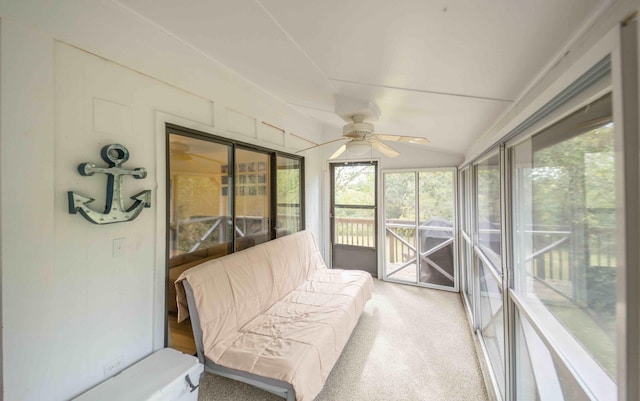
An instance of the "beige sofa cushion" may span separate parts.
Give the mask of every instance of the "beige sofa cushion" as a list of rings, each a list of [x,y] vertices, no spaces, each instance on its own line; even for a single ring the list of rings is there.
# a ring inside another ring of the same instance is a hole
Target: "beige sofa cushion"
[[[313,273],[310,279],[276,303],[268,310],[241,328],[237,333],[205,350],[205,355],[214,362],[223,366],[291,383],[295,391],[297,401],[313,400],[319,393],[348,340],[372,292],[372,278],[368,272],[327,269]]]

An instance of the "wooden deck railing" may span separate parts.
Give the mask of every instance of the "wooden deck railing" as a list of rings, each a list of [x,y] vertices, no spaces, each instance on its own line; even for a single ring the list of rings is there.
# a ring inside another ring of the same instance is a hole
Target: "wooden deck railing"
[[[616,266],[615,227],[589,227],[588,234],[581,245],[576,242],[570,230],[559,227],[546,227],[538,226],[525,231],[531,236],[528,246],[535,250],[524,256],[524,260],[532,277],[568,297],[573,298],[572,282],[576,276],[583,275],[575,269],[583,269],[587,267],[612,268]],[[407,266],[416,261],[415,222],[404,220],[387,220],[385,235],[386,261],[396,266]],[[335,218],[335,243],[340,244],[370,247],[376,247],[376,229],[373,218]],[[219,241],[225,241],[231,222],[227,218],[208,217],[177,222],[177,233],[190,224],[199,223],[206,226],[190,245],[191,250],[196,249],[207,239],[213,236]],[[262,218],[248,216],[237,219],[237,235],[243,236],[249,224]],[[282,226],[299,224],[299,216],[288,216],[280,215]],[[453,233],[451,228],[421,226],[418,230],[444,230]],[[492,236],[489,231],[483,233]]]
[[[336,244],[351,245],[370,247],[375,247],[376,245],[374,218],[359,218],[351,217],[349,218],[335,218],[335,236],[334,240]]]

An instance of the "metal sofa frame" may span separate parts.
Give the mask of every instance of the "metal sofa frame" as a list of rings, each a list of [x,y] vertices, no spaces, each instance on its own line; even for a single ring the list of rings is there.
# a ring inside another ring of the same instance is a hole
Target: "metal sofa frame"
[[[205,356],[203,346],[202,330],[192,288],[185,279],[182,283],[184,287],[197,353],[198,360],[205,366],[205,371],[228,378],[249,384],[283,398],[289,401],[295,401],[295,392],[291,384],[283,381],[265,377],[238,370],[225,367],[215,363]]]

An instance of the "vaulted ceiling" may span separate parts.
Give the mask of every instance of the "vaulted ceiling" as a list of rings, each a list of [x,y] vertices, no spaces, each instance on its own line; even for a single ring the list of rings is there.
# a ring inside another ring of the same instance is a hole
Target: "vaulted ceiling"
[[[609,4],[610,0],[392,0],[185,0],[116,0],[123,6],[207,56],[223,64],[297,109],[325,123],[326,140],[339,138],[344,121],[335,113],[337,99],[354,99],[365,103],[374,101],[382,112],[375,124],[375,132],[426,137],[431,140],[429,147],[454,154],[464,154],[474,140],[488,128],[601,9]]]

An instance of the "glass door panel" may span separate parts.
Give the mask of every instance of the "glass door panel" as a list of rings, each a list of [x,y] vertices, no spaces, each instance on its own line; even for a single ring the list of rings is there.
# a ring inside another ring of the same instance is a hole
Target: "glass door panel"
[[[232,149],[229,145],[168,132],[167,138],[168,160],[168,194],[167,249],[167,291],[166,295],[167,331],[167,345],[191,355],[196,351],[189,319],[178,324],[177,320],[177,306],[174,282],[182,272],[206,260],[226,255],[232,251],[232,243],[231,204],[228,189],[229,181],[228,168],[231,158]]]
[[[451,287],[455,287],[454,272],[454,196],[455,192],[454,181],[454,170],[447,171],[423,171],[418,173],[419,191],[419,225],[420,257],[418,261],[419,267],[419,282]]]
[[[229,163],[231,146],[170,133],[169,138],[170,201],[169,210],[169,263],[171,267],[229,253],[232,240],[230,223],[231,205],[226,190],[229,176],[226,167]]]
[[[417,279],[416,218],[415,200],[416,196],[415,172],[384,173],[385,213],[385,279],[397,280],[411,283],[415,283]]]
[[[277,168],[277,194],[276,238],[300,231],[303,227],[302,204],[302,179],[301,181],[302,164],[301,160],[282,156],[277,156],[276,160]]]
[[[235,220],[236,252],[264,242],[270,240],[271,214],[270,187],[270,154],[237,148],[235,156]]]

